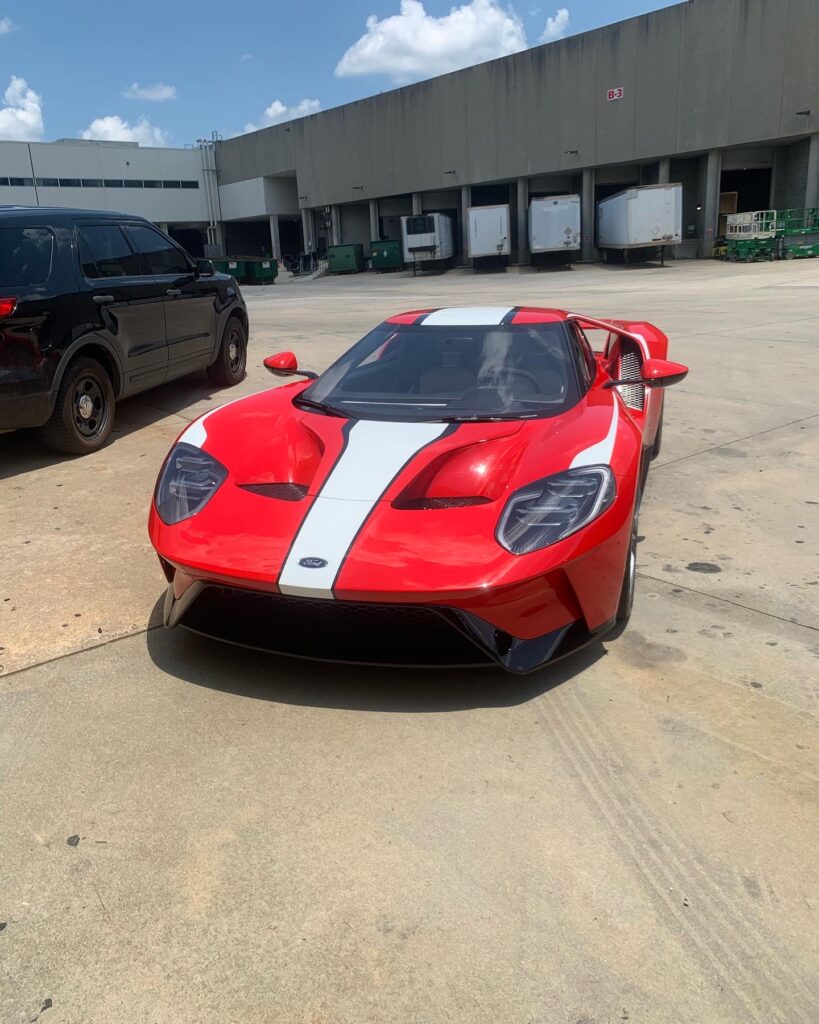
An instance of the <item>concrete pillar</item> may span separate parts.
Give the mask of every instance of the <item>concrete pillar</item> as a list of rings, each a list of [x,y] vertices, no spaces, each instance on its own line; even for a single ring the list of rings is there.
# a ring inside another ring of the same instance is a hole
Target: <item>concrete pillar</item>
[[[331,208],[331,245],[338,245],[342,243],[341,220],[340,209],[338,205],[333,205]]]
[[[422,198],[420,192],[412,192],[412,215],[420,215],[422,212]]]
[[[721,168],[721,155],[719,150],[710,150],[706,156],[705,179],[705,190],[702,226],[702,256],[709,259],[712,254],[713,244],[718,224],[719,201]]]
[[[517,262],[522,265],[527,264],[529,260],[528,229],[528,179],[520,176],[517,180],[517,237],[518,241],[517,254]]]
[[[370,241],[380,241],[379,210],[378,199],[369,199],[369,206],[370,230]]]
[[[461,223],[462,245],[462,262],[465,266],[470,262],[469,253],[469,230],[468,209],[471,204],[471,186],[467,185],[461,185]]]
[[[271,215],[269,218],[271,242],[271,254],[274,260],[279,260],[281,257],[281,247],[278,215]]]
[[[596,251],[594,246],[595,210],[594,194],[595,190],[595,173],[593,168],[583,169],[582,178],[581,203],[581,254],[583,262],[590,262],[596,259]]]
[[[167,222],[160,222],[158,225],[159,229],[168,235],[169,226]]]
[[[665,157],[660,159],[659,163],[658,178],[658,184],[668,184],[670,181],[670,157]]]
[[[315,252],[315,246],[312,220],[313,216],[311,209],[304,208],[301,210],[304,251],[310,253]]]
[[[810,139],[805,199],[805,208],[819,208],[819,133],[814,133]]]

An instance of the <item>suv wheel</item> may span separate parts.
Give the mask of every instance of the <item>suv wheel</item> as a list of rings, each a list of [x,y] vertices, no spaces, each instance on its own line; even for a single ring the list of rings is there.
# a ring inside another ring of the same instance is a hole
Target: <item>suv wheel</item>
[[[49,421],[41,430],[42,439],[52,450],[72,454],[85,454],[101,448],[108,440],[113,426],[114,412],[114,392],[110,378],[100,363],[90,358],[81,356],[74,359],[67,368],[60,385],[53,413]]]
[[[231,317],[227,322],[216,361],[208,369],[208,374],[211,380],[225,387],[230,387],[238,383],[245,378],[247,354],[247,333],[241,321],[236,317]]]

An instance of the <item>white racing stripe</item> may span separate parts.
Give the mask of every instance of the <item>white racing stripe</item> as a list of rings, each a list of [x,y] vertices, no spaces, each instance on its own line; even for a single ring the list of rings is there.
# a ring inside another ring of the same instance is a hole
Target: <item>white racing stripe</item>
[[[422,322],[423,326],[448,326],[499,325],[514,307],[501,307],[493,306],[479,307],[453,307],[441,309],[427,315]]]
[[[610,427],[606,436],[599,442],[579,452],[571,462],[570,468],[594,465],[610,465],[617,431],[619,400],[615,398],[613,404],[613,412]]]
[[[279,589],[286,595],[333,599],[332,587],[356,535],[387,487],[411,458],[448,429],[448,424],[423,422],[418,423],[362,420],[355,422],[350,430],[346,447],[310,508],[297,534],[279,577]],[[323,560],[325,565],[313,568],[300,564],[303,559]]]

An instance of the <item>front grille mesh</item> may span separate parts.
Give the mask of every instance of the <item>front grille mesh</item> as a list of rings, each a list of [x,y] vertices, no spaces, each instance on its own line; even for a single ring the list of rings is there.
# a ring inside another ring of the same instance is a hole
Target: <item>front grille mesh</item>
[[[206,588],[183,615],[181,625],[204,634],[247,646],[284,654],[337,661],[398,665],[475,665],[491,663],[491,659],[462,634],[453,623],[454,616],[447,610],[409,604],[400,605],[293,597],[213,585]]]

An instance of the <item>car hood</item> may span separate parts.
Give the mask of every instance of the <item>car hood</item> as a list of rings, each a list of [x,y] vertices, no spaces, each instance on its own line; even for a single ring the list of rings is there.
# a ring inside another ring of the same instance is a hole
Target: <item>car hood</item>
[[[399,491],[407,490],[410,498],[477,497],[498,500],[504,492],[569,467],[578,454],[610,433],[614,405],[613,392],[591,393],[576,406],[553,417],[530,420],[474,421],[451,423],[415,421],[352,420],[297,408],[292,401],[306,385],[301,381],[232,402],[205,415],[185,430],[178,440],[206,449],[224,464],[236,485],[250,487],[293,484],[305,497],[323,494],[343,500],[393,501]]]

